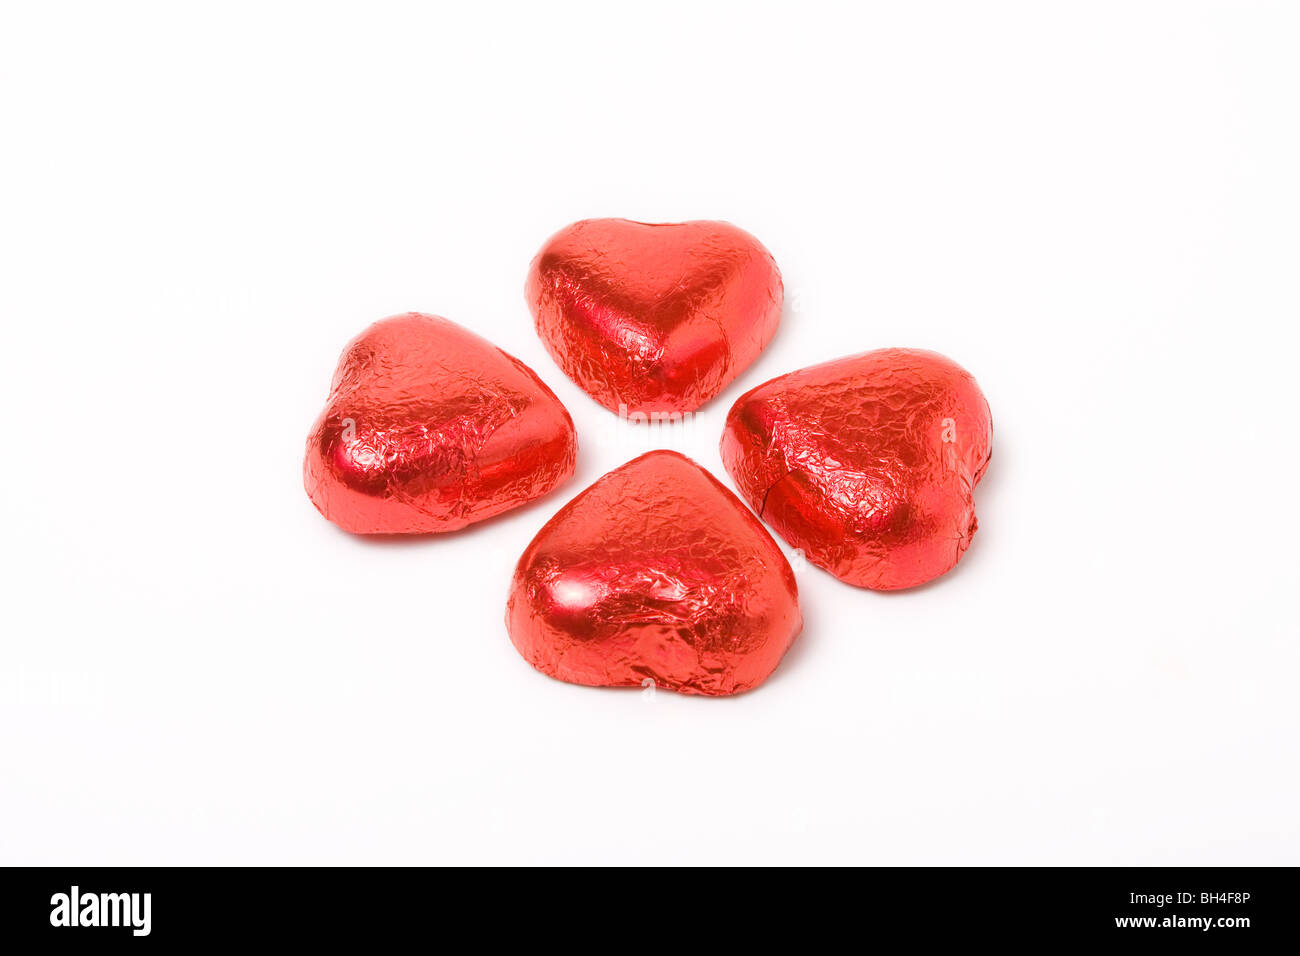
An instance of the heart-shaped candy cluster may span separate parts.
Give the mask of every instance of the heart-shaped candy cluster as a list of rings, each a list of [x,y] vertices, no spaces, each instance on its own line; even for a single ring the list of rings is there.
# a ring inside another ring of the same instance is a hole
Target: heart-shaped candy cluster
[[[660,687],[690,694],[728,695],[756,687],[775,669],[803,625],[792,569],[771,536],[737,498],[700,466],[673,451],[652,451],[608,473],[564,506],[537,534],[518,562],[507,606],[507,631],[522,656],[538,670],[565,681],[586,685]],[[917,586],[950,570],[965,551],[977,526],[971,494],[991,459],[991,419],[987,403],[971,375],[941,354],[910,349],[882,349],[791,372],[746,392],[728,414],[720,450],[726,469],[757,514],[811,561],[853,585],[884,590]],[[438,316],[411,313],[377,322],[347,346],[335,375],[328,402],[309,437],[303,475],[307,491],[321,513],[347,531],[366,534],[452,531],[535,499],[571,477],[577,441],[568,411],[532,370],[476,335]],[[705,221],[656,225],[601,218],[574,223],[551,238],[531,264],[525,290],[539,335],[560,367],[598,402],[626,416],[681,415],[709,401],[752,362],[775,334],[782,307],[782,279],[770,254],[750,235],[726,223]]]

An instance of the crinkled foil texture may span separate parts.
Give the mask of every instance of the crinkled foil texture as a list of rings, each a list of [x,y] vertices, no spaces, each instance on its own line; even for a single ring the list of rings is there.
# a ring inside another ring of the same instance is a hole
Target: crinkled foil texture
[[[328,520],[353,533],[416,533],[453,531],[540,497],[573,474],[577,439],[569,413],[530,368],[468,330],[438,316],[410,313],[376,322],[346,347],[335,373],[328,402],[308,437],[304,471],[304,486],[315,505]]]
[[[505,615],[511,639],[524,658],[541,672],[568,682],[604,686],[653,686],[690,694],[723,695],[745,691],[761,683],[777,665],[802,627],[793,572],[772,537],[733,494],[689,458],[663,449],[646,454],[605,475],[563,508],[536,536],[518,562]]]
[[[951,570],[968,546],[977,526],[972,493],[989,464],[992,437],[990,408],[971,375],[941,354],[912,349],[882,349],[807,368],[774,379],[741,396],[729,413],[721,445],[723,462],[747,501],[788,543],[803,550],[811,561],[853,585],[884,590],[914,587]]]
[[[669,224],[649,224],[620,219],[597,219],[575,222],[552,237],[534,258],[524,290],[540,336],[553,358],[569,377],[606,408],[629,413],[680,413],[694,410],[716,395],[754,360],[775,334],[782,308],[783,285],[774,259],[754,237],[725,222],[699,221]]]

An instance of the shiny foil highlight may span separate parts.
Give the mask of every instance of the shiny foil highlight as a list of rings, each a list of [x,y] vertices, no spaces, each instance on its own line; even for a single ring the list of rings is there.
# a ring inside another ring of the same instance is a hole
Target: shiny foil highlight
[[[747,502],[791,545],[803,550],[809,560],[851,584],[884,591],[923,584],[951,569],[966,550],[977,527],[972,494],[990,461],[992,436],[990,408],[972,376],[954,362],[934,352],[908,349],[882,349],[814,366],[773,379],[740,397],[729,413],[720,447],[724,463]]]
[[[713,220],[651,225],[622,219],[594,219],[573,223],[552,237],[533,260],[524,290],[540,337],[562,370],[604,407],[621,414],[689,412],[707,402],[752,363],[776,332],[782,310],[783,284],[774,259],[754,237],[728,223]]]
[[[575,498],[541,529],[517,563],[505,617],[511,640],[524,658],[538,670],[564,681],[586,685],[655,687],[689,694],[728,695],[754,688],[772,672],[802,627],[793,572],[772,537],[737,498],[700,466],[676,452],[661,450],[648,453],[605,475]]]
[[[568,411],[531,369],[482,338],[441,317],[411,312],[374,323],[346,347],[334,376],[329,398],[307,441],[303,485],[321,514],[344,530],[360,534],[448,532],[487,518],[542,496],[573,474],[577,438]]]

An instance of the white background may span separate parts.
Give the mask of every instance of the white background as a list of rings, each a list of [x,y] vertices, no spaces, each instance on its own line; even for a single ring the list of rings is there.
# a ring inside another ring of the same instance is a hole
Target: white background
[[[1300,311],[1300,14],[1288,3],[734,5],[658,3],[489,9],[481,5],[7,5],[0,23],[0,189],[3,626],[0,684],[0,862],[49,864],[558,862],[1299,864],[1296,329]],[[716,445],[727,408],[747,388],[802,365],[884,345],[936,348],[974,372],[994,412],[994,462],[976,497],[981,531],[955,572],[915,592],[872,594],[809,567],[798,573],[807,628],[773,678],[750,695],[712,700],[574,687],[538,675],[512,649],[502,619],[514,560],[553,511],[604,472],[652,446],[672,443],[724,478]],[[300,486],[303,446],[344,343],[373,320],[408,309],[436,312],[474,329],[529,363],[570,407],[582,442],[576,479],[540,502],[465,533],[394,543],[351,538],[319,517]],[[679,435],[623,428],[557,371],[534,334],[521,290],[530,256],[556,228],[586,216],[729,219],[761,238],[783,269],[790,304],[772,347]]]

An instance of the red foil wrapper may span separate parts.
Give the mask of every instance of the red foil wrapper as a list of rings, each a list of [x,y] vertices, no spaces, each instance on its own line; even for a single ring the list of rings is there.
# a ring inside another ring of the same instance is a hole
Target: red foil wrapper
[[[620,219],[593,219],[574,223],[552,237],[533,260],[526,284],[526,295],[539,335],[563,372],[606,408],[622,414],[688,413],[709,400],[752,363],[776,332],[783,303],[783,283],[773,258],[754,237],[725,222],[697,221],[672,224],[649,224]]]
[[[804,551],[809,560],[851,584],[880,590],[901,589],[925,583],[951,569],[969,545],[977,526],[971,492],[986,470],[991,454],[991,415],[986,401],[971,375],[943,355],[922,350],[882,349],[800,370],[772,380],[743,395],[730,410],[721,444],[723,462],[747,501],[788,543]]]
[[[361,534],[447,532],[487,518],[543,495],[573,474],[577,439],[569,413],[530,368],[467,330],[439,316],[411,313],[377,321],[346,347],[334,376],[328,402],[308,437],[303,480],[311,500],[325,517],[347,531]]]
[[[605,475],[563,508],[535,537],[518,562],[507,607],[507,628],[516,648],[536,669],[561,680],[584,685],[659,687],[690,694],[729,695],[756,687],[772,672],[802,627],[793,572],[773,539],[742,503],[704,469],[678,453],[660,449],[646,454]]]

